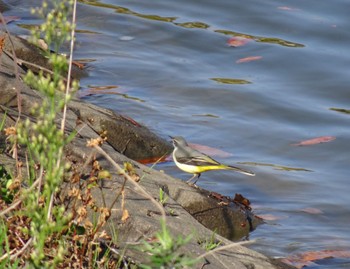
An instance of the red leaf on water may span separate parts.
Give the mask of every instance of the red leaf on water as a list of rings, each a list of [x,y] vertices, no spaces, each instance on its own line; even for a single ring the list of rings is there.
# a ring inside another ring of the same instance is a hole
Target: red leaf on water
[[[225,158],[232,156],[232,154],[219,149],[214,148],[207,146],[198,144],[194,144],[190,143],[189,146],[199,151],[208,155],[213,156]]]
[[[76,66],[80,69],[82,70],[85,69],[85,65],[86,67],[85,63],[77,61],[72,61],[72,64]]]
[[[258,217],[264,220],[268,221],[272,221],[279,220],[287,218],[286,216],[278,216],[271,214],[259,214]]]
[[[301,209],[301,211],[307,213],[315,215],[322,214],[323,214],[323,211],[319,209],[315,208],[305,208]]]
[[[321,136],[323,137],[318,137],[311,139],[302,141],[298,143],[294,144],[291,145],[295,146],[306,146],[313,145],[317,144],[324,143],[332,141],[336,139],[336,137],[332,136]]]
[[[281,7],[277,7],[277,9],[282,10],[295,11],[299,9],[295,8],[294,8],[286,6],[279,6]]]
[[[332,258],[350,258],[350,251],[342,250],[323,250],[319,251],[311,251],[294,255],[289,256],[286,258],[282,259],[282,261],[288,264],[290,264],[298,268],[302,268],[306,266],[311,265],[314,261]]]
[[[227,42],[228,45],[232,47],[237,47],[246,45],[251,39],[245,38],[246,37],[234,36],[236,37],[231,37]]]
[[[262,59],[262,56],[251,56],[243,58],[242,58],[236,61],[236,63],[242,63],[254,61]]]

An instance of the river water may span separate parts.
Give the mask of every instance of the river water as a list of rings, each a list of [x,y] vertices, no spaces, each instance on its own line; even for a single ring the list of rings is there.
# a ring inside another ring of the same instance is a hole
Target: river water
[[[143,1],[92,0],[79,2],[77,36],[75,59],[87,62],[88,77],[82,80],[81,98],[89,102],[112,109],[133,118],[162,136],[182,135],[190,142],[211,147],[215,158],[228,164],[238,164],[256,172],[255,178],[226,171],[205,172],[197,183],[202,187],[230,196],[240,193],[250,199],[255,213],[265,218],[267,223],[252,233],[250,238],[258,241],[250,247],[276,258],[313,251],[350,251],[350,188],[349,184],[350,134],[350,51],[350,1],[340,0],[279,1],[273,0],[230,1],[226,0],[208,1],[181,0]],[[28,34],[23,25],[40,23],[29,12],[29,7],[39,1],[6,1],[16,7],[4,14],[20,16],[20,20],[8,26],[17,33]],[[337,257],[326,262],[321,260],[305,268],[350,268],[349,258]],[[155,167],[183,180],[190,176],[178,170],[171,161]],[[304,146],[292,145],[298,142],[331,135],[336,140]],[[219,149],[229,154],[214,154]]]

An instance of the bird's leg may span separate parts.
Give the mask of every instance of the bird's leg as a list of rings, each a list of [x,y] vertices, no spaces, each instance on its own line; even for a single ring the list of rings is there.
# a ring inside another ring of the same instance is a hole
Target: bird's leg
[[[185,182],[192,185],[196,185],[196,183],[198,180],[201,174],[200,173],[198,174],[194,174],[190,179]],[[195,179],[196,176],[198,178],[192,183],[190,182],[194,179]]]
[[[185,182],[188,183],[188,184],[192,182],[191,181],[197,176],[197,174],[193,174],[193,176]]]

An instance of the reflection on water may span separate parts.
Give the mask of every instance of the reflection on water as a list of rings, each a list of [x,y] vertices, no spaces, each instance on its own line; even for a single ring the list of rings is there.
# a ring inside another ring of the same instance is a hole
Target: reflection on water
[[[96,6],[113,9],[119,13],[131,15],[151,20],[153,20],[173,23],[178,26],[186,28],[192,28],[205,29],[210,28],[210,25],[206,23],[197,21],[195,22],[188,22],[178,23],[174,22],[179,18],[177,17],[164,17],[157,15],[152,15],[135,12],[127,8],[115,5],[110,4],[106,4],[102,2],[90,1],[80,0],[80,2]],[[252,39],[258,42],[271,43],[289,47],[304,47],[304,45],[293,42],[287,41],[282,39],[270,37],[263,37],[255,36],[247,34],[240,33],[228,30],[223,30],[217,29],[213,31],[219,33],[226,35],[235,36],[239,36]]]

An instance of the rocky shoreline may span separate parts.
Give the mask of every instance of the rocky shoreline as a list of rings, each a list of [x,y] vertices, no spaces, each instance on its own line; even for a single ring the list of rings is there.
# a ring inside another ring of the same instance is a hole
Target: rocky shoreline
[[[226,245],[233,242],[228,239],[237,240],[246,236],[264,222],[255,216],[248,207],[209,191],[190,186],[161,172],[139,163],[133,160],[149,159],[162,156],[172,150],[171,144],[166,140],[157,136],[144,126],[112,111],[75,99],[69,103],[66,133],[77,132],[76,137],[65,147],[65,162],[82,173],[88,173],[85,165],[93,149],[86,147],[87,140],[98,137],[102,134],[106,134],[107,140],[102,146],[105,152],[116,162],[122,166],[126,162],[131,163],[137,175],[141,177],[139,184],[156,200],[159,196],[159,189],[163,190],[169,197],[164,205],[165,209],[169,209],[175,214],[167,216],[167,225],[173,236],[194,234],[198,237],[205,238],[210,238],[215,230],[215,239]],[[28,68],[35,73],[40,65],[46,69],[51,69],[40,50],[19,37],[12,36],[13,48],[6,33],[1,32],[0,36],[4,38],[4,45],[1,57],[0,88],[0,121],[5,118],[5,127],[13,126],[19,114],[17,103],[21,104],[20,118],[35,121],[30,111],[35,103],[41,104],[41,94],[28,87],[16,77],[16,72],[23,76]],[[143,239],[152,237],[154,233],[160,229],[160,218],[159,211],[152,203],[136,190],[133,184],[126,182],[125,195],[125,207],[131,215],[123,222],[120,209],[122,205],[118,202],[114,205],[110,219],[125,243],[126,251],[125,255],[138,262],[142,262],[145,257],[132,250],[128,249],[128,245],[139,242]],[[206,258],[208,262],[203,268],[272,268],[294,268],[242,246],[237,246],[210,255]],[[123,183],[124,177],[114,173],[111,180],[106,180],[103,184],[103,195],[97,191],[92,193],[96,201],[104,201],[109,205],[115,198],[115,193]],[[0,165],[4,165],[8,171],[15,171],[15,161],[10,155],[4,132],[0,133]],[[205,252],[194,237],[184,248],[184,252],[196,257]],[[110,171],[115,171],[111,163],[96,152],[93,152],[103,169]],[[78,78],[86,74],[77,68],[73,76]],[[73,183],[65,181],[63,188],[71,188]],[[14,53],[17,57],[18,71],[15,71]],[[106,225],[105,230],[111,234],[111,227]],[[18,103],[18,95],[22,99]],[[200,263],[197,268],[201,268]]]

